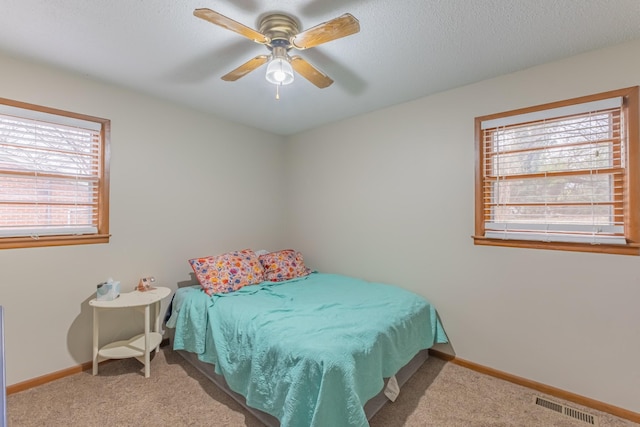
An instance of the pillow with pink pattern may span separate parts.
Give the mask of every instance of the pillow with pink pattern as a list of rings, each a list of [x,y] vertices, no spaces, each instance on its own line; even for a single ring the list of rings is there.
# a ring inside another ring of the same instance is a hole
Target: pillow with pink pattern
[[[259,260],[264,270],[265,276],[265,280],[275,282],[287,280],[299,277],[304,277],[311,273],[311,270],[306,267],[301,253],[290,249],[268,253],[260,256]]]
[[[259,283],[265,280],[263,267],[255,253],[249,249],[229,252],[216,256],[212,256],[190,259],[189,262],[201,286],[208,295],[212,295],[215,293],[226,293],[235,291],[247,285]]]

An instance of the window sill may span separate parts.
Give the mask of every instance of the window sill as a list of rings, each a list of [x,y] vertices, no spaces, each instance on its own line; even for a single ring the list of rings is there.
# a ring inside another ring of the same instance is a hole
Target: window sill
[[[614,254],[619,255],[631,255],[636,256],[640,255],[640,244],[634,243],[629,243],[625,245],[592,244],[574,243],[550,242],[519,240],[509,240],[489,238],[482,236],[471,236],[474,240],[474,245],[492,246],[513,247],[533,249],[542,249],[581,252]]]
[[[20,237],[0,238],[0,249],[11,249],[36,247],[59,246],[108,243],[110,236],[109,234],[97,234],[94,235],[52,236],[42,236],[36,239],[29,237]]]

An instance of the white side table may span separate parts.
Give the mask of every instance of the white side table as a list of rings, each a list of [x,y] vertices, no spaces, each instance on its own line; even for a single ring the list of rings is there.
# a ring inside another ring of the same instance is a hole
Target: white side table
[[[160,301],[170,295],[171,289],[164,287],[156,287],[155,289],[143,292],[135,291],[127,293],[121,293],[119,297],[111,301],[99,301],[95,299],[89,301],[89,305],[93,307],[93,375],[97,375],[99,362],[104,360],[134,357],[145,365],[145,377],[150,377],[150,353],[154,350],[158,351],[162,338],[160,331]],[[103,310],[118,309],[133,308],[144,313],[144,333],[125,340],[113,342],[98,349],[99,341],[99,312]],[[153,307],[154,330],[150,331],[151,315],[151,307]]]

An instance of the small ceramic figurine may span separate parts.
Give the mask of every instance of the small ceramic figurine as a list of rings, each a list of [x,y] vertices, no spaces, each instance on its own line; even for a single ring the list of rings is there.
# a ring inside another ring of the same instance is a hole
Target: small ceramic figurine
[[[154,289],[155,289],[152,285],[155,281],[155,277],[144,277],[146,278],[141,278],[138,284],[137,289],[137,290],[141,292],[148,291]]]

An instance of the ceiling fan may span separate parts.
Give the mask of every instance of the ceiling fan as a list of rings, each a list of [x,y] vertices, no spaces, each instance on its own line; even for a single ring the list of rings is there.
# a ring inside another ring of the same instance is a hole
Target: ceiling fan
[[[358,20],[350,14],[345,14],[304,31],[300,32],[297,20],[291,16],[281,13],[274,13],[264,16],[260,21],[259,31],[254,30],[219,13],[206,8],[201,8],[194,11],[195,16],[237,33],[257,43],[265,45],[270,51],[270,55],[259,55],[255,57],[223,76],[221,80],[230,81],[235,81],[268,62],[266,79],[278,87],[293,82],[294,77],[293,70],[319,88],[325,88],[334,83],[332,79],[298,55],[288,56],[291,49],[303,50],[359,32],[360,28]]]

